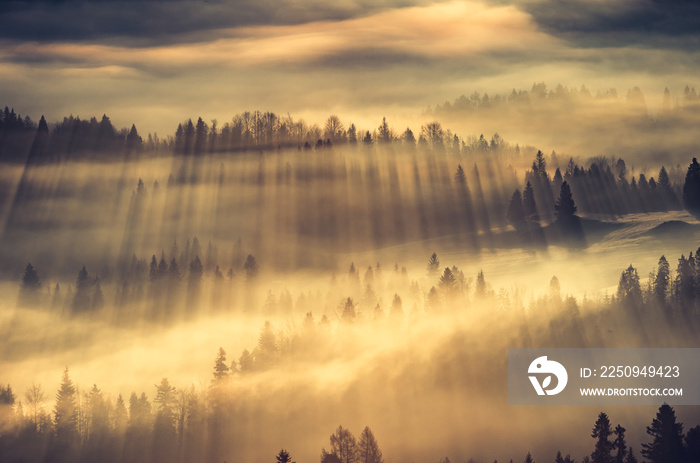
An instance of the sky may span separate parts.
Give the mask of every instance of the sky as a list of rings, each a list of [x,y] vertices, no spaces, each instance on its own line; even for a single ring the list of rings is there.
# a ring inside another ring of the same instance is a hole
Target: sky
[[[29,1],[11,0],[0,3],[0,102],[36,120],[44,113],[50,122],[71,114],[85,118],[106,113],[119,128],[135,123],[141,133],[173,134],[178,123],[190,117],[225,122],[238,112],[257,109],[306,118],[308,122],[322,123],[329,114],[340,114],[341,120],[372,128],[385,116],[390,120],[419,121],[424,109],[475,91],[506,95],[512,89],[528,89],[537,81],[577,88],[584,84],[594,92],[616,87],[622,96],[633,86],[642,87],[650,106],[659,104],[665,86],[677,97],[686,85],[694,86],[699,71],[700,5],[689,0],[576,0],[471,0],[463,1],[383,0],[342,0],[328,3],[318,0],[83,0]]]

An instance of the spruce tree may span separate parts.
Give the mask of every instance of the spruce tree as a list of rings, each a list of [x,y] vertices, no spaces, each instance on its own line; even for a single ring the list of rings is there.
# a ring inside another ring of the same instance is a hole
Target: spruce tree
[[[513,194],[511,198],[507,212],[507,219],[510,224],[517,228],[521,226],[525,221],[525,213],[523,207],[523,203],[522,196],[519,190],[517,188]]]
[[[25,269],[25,271],[20,284],[20,304],[32,305],[38,303],[40,298],[42,286],[39,276],[37,272],[30,262],[28,263]]]
[[[572,221],[577,210],[568,182],[564,181],[561,186],[560,193],[555,205],[555,211],[557,219],[561,222],[564,223]]]
[[[440,267],[440,262],[438,258],[436,253],[433,253],[430,258],[427,267],[428,274],[431,276],[435,276],[438,272]]]
[[[525,189],[523,193],[523,209],[526,220],[538,221],[539,217],[535,200],[534,188],[528,180]]]
[[[218,351],[217,357],[215,361],[214,372],[214,377],[213,382],[218,383],[224,380],[229,376],[230,369],[227,363],[226,357],[226,353],[221,346]]]
[[[63,372],[60,387],[56,397],[56,402],[54,410],[54,417],[56,437],[60,442],[69,443],[77,438],[78,428],[78,415],[76,389],[72,381],[69,376],[69,370],[67,366]]]
[[[613,448],[613,443],[609,439],[612,434],[610,422],[608,417],[605,413],[601,412],[593,428],[591,436],[596,439],[595,449],[591,455],[591,463],[613,463],[613,458],[611,454]]]
[[[667,404],[663,404],[659,409],[650,426],[647,426],[646,431],[648,435],[652,437],[652,441],[647,444],[642,444],[642,454],[649,463],[673,463],[682,462],[684,458],[682,423],[676,422],[675,410]]]
[[[686,175],[682,193],[683,199],[683,204],[686,210],[694,216],[700,219],[700,165],[695,157],[693,158]]]
[[[626,429],[618,424],[613,431],[616,437],[613,443],[613,447],[615,451],[614,463],[625,463],[625,458],[628,454],[627,450],[627,446],[625,440],[625,435]]]
[[[294,463],[290,455],[285,449],[281,449],[279,453],[277,454],[276,459],[277,463]]]
[[[653,294],[657,301],[661,303],[665,302],[670,282],[670,266],[666,258],[662,255],[658,263],[658,268],[654,278],[653,289]]]

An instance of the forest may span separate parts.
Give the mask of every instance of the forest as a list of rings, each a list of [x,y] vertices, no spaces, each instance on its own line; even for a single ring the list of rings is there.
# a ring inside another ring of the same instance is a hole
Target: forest
[[[617,407],[610,411],[625,428],[594,407],[534,409],[507,405],[507,349],[519,347],[696,347],[700,325],[700,169],[687,134],[674,136],[697,121],[698,96],[690,86],[675,101],[667,90],[659,113],[650,112],[637,86],[622,100],[615,91],[593,92],[535,83],[532,88],[494,97],[476,94],[426,110],[420,127],[395,129],[386,117],[368,129],[331,114],[321,125],[264,111],[241,112],[226,122],[186,119],[165,137],[114,126],[108,116],[37,122],[6,107],[0,114],[0,455],[0,462],[132,462],[268,460],[272,462],[379,463],[401,460],[440,462],[540,461],[610,463],[700,461],[700,414],[695,407]],[[614,150],[607,132],[580,151],[581,137],[550,151],[507,128],[535,116],[534,134],[561,112],[561,104],[569,108],[568,118],[589,117],[594,109],[606,113],[595,124],[625,127],[626,149]],[[505,131],[468,136],[459,125],[474,118],[503,122]],[[676,127],[668,138],[656,137],[670,125]]]

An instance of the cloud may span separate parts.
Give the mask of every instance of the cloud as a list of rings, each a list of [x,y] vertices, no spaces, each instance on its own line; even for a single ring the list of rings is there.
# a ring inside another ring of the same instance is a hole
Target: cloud
[[[198,40],[210,30],[231,27],[242,27],[254,25],[270,25],[295,24],[323,20],[341,20],[369,14],[389,8],[420,4],[422,0],[345,0],[337,2],[325,2],[321,0],[97,0],[90,1],[66,0],[49,1],[13,0],[0,2],[0,38],[21,41],[51,42],[56,41],[99,41],[103,43],[124,43],[143,45],[174,43]]]
[[[612,2],[601,0],[560,0],[556,2],[535,0],[520,3],[521,7],[528,12],[542,29],[556,36],[568,39],[577,45],[610,47],[630,45],[658,48],[678,48],[688,50],[696,48],[700,43],[700,30],[697,26],[700,21],[700,4],[689,0],[623,0]]]
[[[473,57],[483,53],[523,51],[545,45],[555,45],[555,40],[537,30],[527,15],[512,7],[491,7],[478,3],[453,2],[445,4],[390,10],[365,17],[340,21],[319,21],[297,25],[238,27],[218,30],[216,40],[135,48],[119,45],[76,42],[42,43],[37,41],[6,45],[0,52],[3,61],[19,62],[83,64],[87,67],[121,66],[156,70],[189,68],[197,66],[237,67],[276,64],[322,63],[325,59],[340,65],[366,61],[371,65],[394,60],[402,61],[416,58],[424,60]]]

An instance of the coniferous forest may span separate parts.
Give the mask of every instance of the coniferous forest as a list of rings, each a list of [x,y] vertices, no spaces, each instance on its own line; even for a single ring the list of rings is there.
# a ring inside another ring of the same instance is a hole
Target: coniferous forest
[[[533,407],[507,405],[507,349],[517,347],[697,347],[700,330],[700,163],[677,142],[669,142],[670,156],[584,155],[544,150],[497,134],[460,134],[438,121],[463,113],[541,114],[564,99],[585,112],[594,101],[616,96],[537,85],[496,99],[476,95],[430,109],[420,127],[395,128],[386,117],[365,128],[334,114],[319,125],[264,111],[242,112],[223,124],[186,118],[166,138],[114,126],[108,116],[35,122],[7,107],[0,115],[0,462],[70,462],[319,461],[323,463],[379,463],[403,460],[419,461],[700,462],[700,413],[693,407]],[[634,131],[660,132],[670,123],[691,124],[697,104],[694,90],[687,89],[683,100],[653,118],[639,102],[639,88],[629,91],[624,113],[607,116]]]

